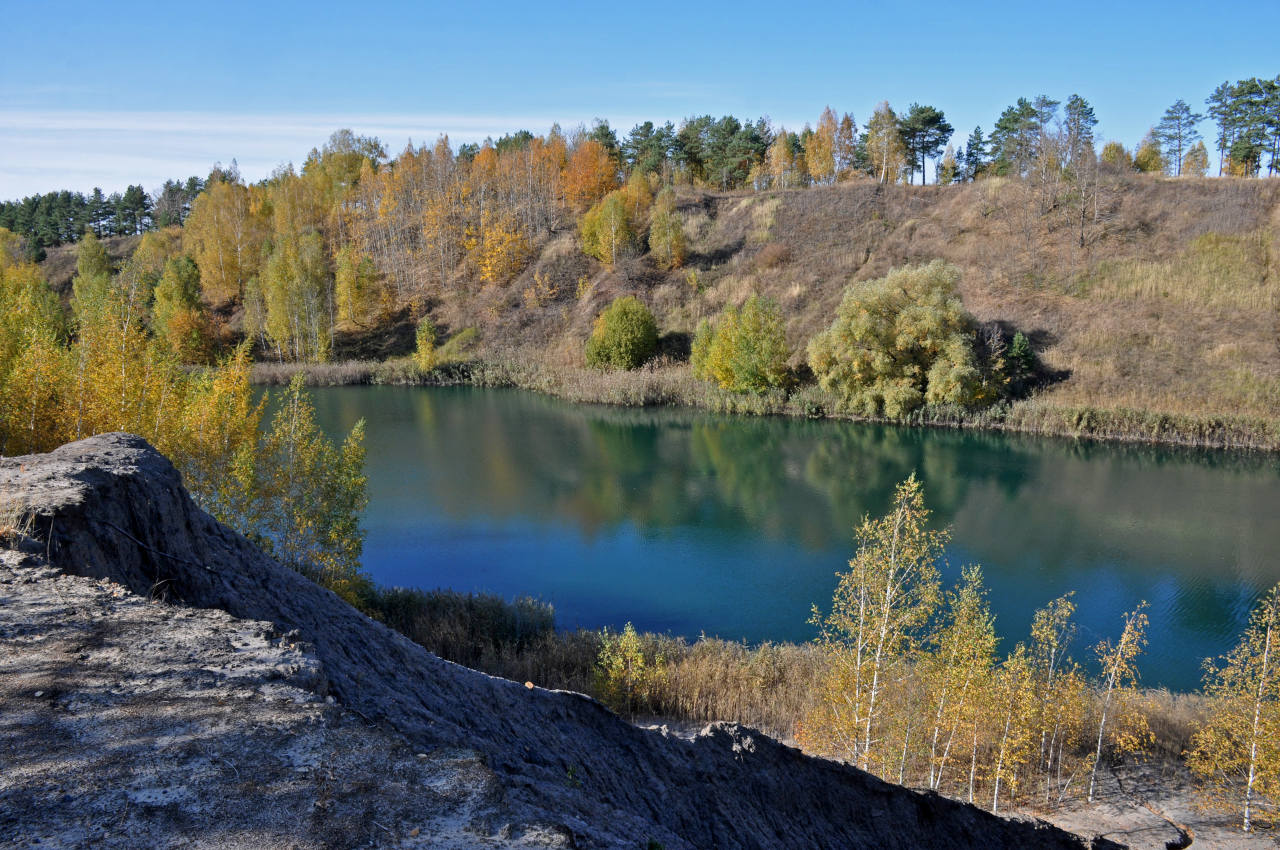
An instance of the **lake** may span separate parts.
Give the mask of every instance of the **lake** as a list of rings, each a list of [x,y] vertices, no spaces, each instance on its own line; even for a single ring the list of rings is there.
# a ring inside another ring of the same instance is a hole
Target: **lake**
[[[1078,603],[1078,661],[1099,639],[1119,633],[1121,615],[1145,598],[1150,604],[1149,648],[1141,663],[1144,683],[1186,690],[1198,686],[1202,659],[1231,649],[1255,600],[1280,578],[1280,460],[1270,455],[1238,455],[828,421],[718,416],[684,409],[631,409],[576,405],[517,390],[356,386],[313,389],[319,422],[335,435],[365,418],[369,496],[363,564],[382,584],[534,596],[553,604],[560,627],[620,627],[628,621],[645,630],[756,641],[811,640],[810,607],[829,605],[837,574],[853,554],[852,530],[863,515],[885,513],[895,485],[916,471],[937,524],[953,529],[944,580],[955,581],[963,564],[981,563],[1005,649],[1026,636],[1034,609],[1073,589]]]

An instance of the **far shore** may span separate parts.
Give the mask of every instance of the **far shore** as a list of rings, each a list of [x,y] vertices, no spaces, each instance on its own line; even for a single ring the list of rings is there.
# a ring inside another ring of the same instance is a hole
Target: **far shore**
[[[257,362],[250,377],[255,385],[284,385],[300,374],[308,386],[377,385],[507,387],[534,391],[571,402],[636,407],[693,407],[717,413],[856,421],[938,428],[973,429],[1126,444],[1143,444],[1184,448],[1272,453],[1280,451],[1280,420],[1224,414],[1197,416],[1120,408],[1061,406],[1034,396],[975,410],[953,407],[926,407],[901,420],[860,417],[839,412],[834,396],[809,383],[788,392],[778,390],[762,395],[732,393],[695,378],[688,364],[661,357],[631,372],[603,372],[576,366],[551,365],[516,351],[492,357],[444,363],[425,373],[409,357],[329,363]]]

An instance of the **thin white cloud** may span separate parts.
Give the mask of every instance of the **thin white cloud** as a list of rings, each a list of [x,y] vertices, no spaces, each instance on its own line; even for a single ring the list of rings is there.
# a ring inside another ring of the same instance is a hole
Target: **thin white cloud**
[[[18,110],[0,110],[0,201],[58,189],[118,191],[133,183],[155,190],[166,180],[206,174],[214,162],[229,164],[234,158],[247,179],[260,180],[283,162],[300,163],[311,149],[319,146],[339,127],[380,138],[394,156],[411,138],[415,144],[430,143],[443,133],[454,143],[478,141],[524,128],[543,133],[556,120],[556,116],[435,114],[256,114],[252,113]],[[592,119],[575,116],[559,119],[567,129]]]

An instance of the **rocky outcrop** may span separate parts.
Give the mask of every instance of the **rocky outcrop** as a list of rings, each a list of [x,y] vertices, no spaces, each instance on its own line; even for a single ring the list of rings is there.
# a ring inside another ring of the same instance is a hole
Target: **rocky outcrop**
[[[0,569],[0,703],[7,745],[0,771],[0,835],[97,827],[109,834],[112,817],[148,832],[148,844],[270,845],[281,835],[301,846],[380,845],[460,846],[497,842],[586,847],[1080,848],[1089,843],[1043,823],[1005,820],[939,796],[904,790],[844,765],[813,758],[735,724],[712,724],[692,741],[630,726],[590,698],[501,680],[441,660],[273,560],[193,505],[172,465],[138,437],[112,433],[0,464],[0,495],[21,498],[34,518],[23,553],[8,553]],[[110,794],[83,801],[68,784],[108,788],[119,779],[118,806],[132,800],[133,814],[105,810]],[[297,776],[287,770],[293,745],[307,755]],[[142,790],[125,788],[126,775],[148,775]],[[70,732],[97,721],[103,732],[76,737]]]

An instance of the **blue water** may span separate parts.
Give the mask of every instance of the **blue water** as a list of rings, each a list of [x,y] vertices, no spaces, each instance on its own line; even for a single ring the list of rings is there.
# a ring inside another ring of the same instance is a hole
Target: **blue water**
[[[1076,591],[1080,632],[1075,655],[1083,662],[1095,642],[1118,631],[1121,615],[1143,599],[1150,601],[1150,644],[1141,664],[1144,683],[1188,690],[1198,685],[1201,659],[1230,650],[1255,600],[1280,578],[1280,464],[1275,457],[1082,444],[1070,441],[835,422],[725,417],[683,410],[640,410],[574,405],[519,391],[460,388],[339,387],[313,390],[319,421],[334,434],[365,418],[370,501],[363,564],[383,584],[535,596],[553,603],[560,626],[619,627],[629,620],[641,629],[759,641],[808,641],[811,606],[829,604],[838,572],[853,554],[852,529],[863,515],[884,513],[895,485],[916,471],[937,525],[953,529],[944,576],[953,581],[963,564],[981,563],[1006,647],[1025,637],[1034,610],[1067,590]]]

